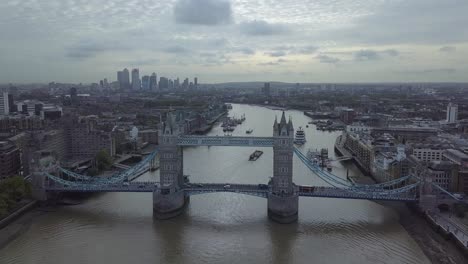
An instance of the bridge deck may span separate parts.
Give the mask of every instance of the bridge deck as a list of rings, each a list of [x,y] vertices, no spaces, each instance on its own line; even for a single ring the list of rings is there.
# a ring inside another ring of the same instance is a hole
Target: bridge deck
[[[331,187],[298,186],[298,195],[302,197],[317,197],[330,198],[353,199],[378,200],[397,201],[417,201],[416,197],[406,193],[388,194],[384,194],[364,192],[354,192],[349,190]],[[189,185],[185,186],[184,190],[188,196],[193,195],[220,192],[229,192],[250,195],[267,198],[269,191],[268,187],[263,184],[240,184],[218,183],[192,183]],[[113,184],[102,186],[97,185],[83,186],[51,186],[46,188],[47,191],[70,192],[151,192],[158,191],[159,182],[131,182],[123,184]]]
[[[271,137],[248,137],[226,136],[195,136],[183,135],[178,140],[178,146],[237,146],[260,147],[273,147],[274,139]]]

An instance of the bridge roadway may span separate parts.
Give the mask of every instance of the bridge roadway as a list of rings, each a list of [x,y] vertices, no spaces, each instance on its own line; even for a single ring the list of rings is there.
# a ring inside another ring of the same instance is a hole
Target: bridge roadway
[[[332,187],[297,186],[298,195],[304,197],[316,197],[331,198],[354,199],[376,200],[395,201],[406,201],[410,202],[417,201],[417,198],[405,192],[392,194],[352,191],[344,189]],[[269,190],[267,186],[263,184],[240,184],[218,183],[191,183],[188,185],[184,186],[184,190],[188,196],[200,194],[220,192],[228,192],[237,193],[267,198]],[[46,191],[69,192],[153,192],[158,190],[159,182],[130,182],[128,183],[119,183],[106,185],[68,186],[61,186],[59,185],[46,187]]]
[[[182,146],[236,146],[259,147],[273,147],[274,140],[273,137],[247,137],[225,136],[199,136],[185,135],[179,137],[177,145]]]

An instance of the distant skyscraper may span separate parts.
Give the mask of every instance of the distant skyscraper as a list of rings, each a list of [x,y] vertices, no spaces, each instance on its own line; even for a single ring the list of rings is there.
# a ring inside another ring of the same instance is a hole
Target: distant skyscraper
[[[123,71],[118,71],[117,74],[117,81],[120,83],[124,82],[123,81]]]
[[[183,90],[187,90],[189,87],[189,82],[188,78],[185,78],[183,84],[182,83],[182,88]]]
[[[14,103],[13,93],[12,95],[12,93],[8,93],[8,97],[9,111],[10,113],[17,112],[17,107]]]
[[[198,79],[196,76],[194,79],[194,85],[197,86],[198,84]]]
[[[150,76],[146,75],[142,77],[142,89],[146,91],[149,91],[150,89]]]
[[[174,87],[175,89],[179,89],[180,87],[180,82],[179,78],[178,78],[174,80]]]
[[[270,83],[264,83],[264,87],[262,88],[262,92],[264,96],[270,96],[271,92],[270,85]]]
[[[168,78],[164,77],[160,77],[159,85],[159,89],[161,90],[170,88],[169,87],[169,83]]]
[[[126,68],[122,71],[118,71],[117,74],[117,78],[119,83],[120,89],[129,89],[130,87],[130,81],[128,68],[127,70]]]
[[[458,116],[458,105],[456,104],[449,103],[447,109],[447,115],[446,119],[447,123],[453,123],[457,122]]]
[[[141,86],[141,82],[139,76],[139,69],[133,69],[132,72],[132,90],[139,90]]]
[[[169,89],[172,90],[174,89],[174,83],[172,79],[169,79],[168,84]]]
[[[9,103],[9,96],[8,92],[1,92],[0,90],[0,115],[8,115],[10,110]]]
[[[70,98],[72,105],[74,105],[78,103],[78,98],[77,89],[75,87],[71,87],[73,88],[70,88]]]
[[[150,81],[149,88],[152,92],[153,91],[157,90],[157,77],[156,73],[153,72],[150,78]]]

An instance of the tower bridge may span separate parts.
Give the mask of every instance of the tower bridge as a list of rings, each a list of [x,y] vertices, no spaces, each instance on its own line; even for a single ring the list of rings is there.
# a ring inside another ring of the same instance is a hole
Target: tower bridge
[[[146,156],[140,163],[114,175],[104,178],[81,175],[64,169],[55,163],[42,164],[37,162],[32,178],[33,184],[33,196],[40,200],[46,200],[49,192],[153,192],[153,209],[155,217],[165,219],[176,216],[182,212],[185,206],[189,201],[190,196],[208,193],[225,192],[237,193],[265,198],[269,201],[267,206],[269,218],[281,223],[289,223],[297,220],[299,196],[331,198],[381,200],[409,202],[418,202],[423,206],[430,206],[435,198],[430,195],[433,183],[414,177],[407,176],[389,182],[371,185],[353,184],[342,178],[325,171],[316,164],[311,161],[293,145],[294,131],[292,120],[286,121],[284,111],[279,122],[275,119],[273,126],[273,137],[198,136],[182,135],[182,125],[170,114],[160,127],[159,140],[159,149]],[[183,146],[228,146],[273,147],[273,176],[267,184],[208,183],[193,183],[187,182],[183,174]],[[293,153],[297,156],[313,173],[330,185],[329,187],[307,186],[296,185],[293,181]],[[156,155],[159,155],[160,177],[160,182],[129,182],[133,177],[154,166]]]

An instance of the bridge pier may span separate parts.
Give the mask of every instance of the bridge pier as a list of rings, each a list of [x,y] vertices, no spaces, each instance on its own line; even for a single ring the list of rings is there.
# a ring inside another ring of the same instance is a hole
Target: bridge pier
[[[269,193],[268,200],[268,214],[269,218],[278,223],[285,224],[296,222],[298,218],[298,195],[296,194],[287,196],[283,196],[272,194],[274,193]]]
[[[185,195],[184,190],[180,190],[167,194],[163,194],[159,189],[153,192],[153,211],[155,218],[163,220],[172,218],[177,216],[182,213],[185,207],[189,201],[189,197]]]

